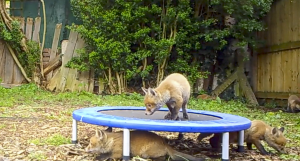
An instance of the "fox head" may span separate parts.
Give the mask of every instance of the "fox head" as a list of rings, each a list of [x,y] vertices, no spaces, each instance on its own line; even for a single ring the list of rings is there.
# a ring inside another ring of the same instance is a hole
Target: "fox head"
[[[143,92],[144,90],[145,95],[144,99],[144,103],[146,107],[145,115],[151,115],[156,111],[160,109],[163,105],[160,94],[158,92],[151,88],[146,89],[142,87]]]
[[[86,152],[91,153],[107,153],[111,151],[111,149],[110,149],[112,146],[113,140],[108,138],[106,133],[104,131],[100,130],[96,130],[96,134],[90,138],[90,142],[88,146],[85,149]]]
[[[285,147],[287,140],[283,134],[284,130],[284,127],[282,127],[278,129],[279,128],[274,127],[273,129],[272,127],[272,130],[270,134],[265,137],[266,139],[266,141],[270,147],[272,147],[277,150],[277,151],[281,153],[285,153],[286,151],[285,152]]]
[[[294,102],[296,108],[300,110],[300,99],[296,100]]]

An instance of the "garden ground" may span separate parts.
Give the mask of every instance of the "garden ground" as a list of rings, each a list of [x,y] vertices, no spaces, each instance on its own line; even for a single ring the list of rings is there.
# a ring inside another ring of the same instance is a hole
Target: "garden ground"
[[[72,111],[84,107],[110,105],[139,106],[143,106],[143,96],[135,93],[130,95],[102,96],[83,92],[81,93],[71,93],[67,92],[54,94],[49,92],[38,89],[35,85],[30,84],[10,89],[5,89],[0,87],[0,159],[7,160],[89,160],[93,160],[94,156],[83,152],[83,148],[87,145],[89,137],[93,135],[96,128],[101,129],[107,128],[83,123],[78,123],[78,131],[79,145],[75,146],[70,144],[72,119]],[[286,113],[279,110],[275,110],[268,108],[250,108],[245,106],[242,102],[238,101],[200,100],[192,98],[188,107],[193,109],[197,109],[221,112],[239,115],[252,119],[260,119],[274,126],[284,126],[286,130],[285,135],[289,140],[287,147],[288,154],[279,154],[273,149],[264,144],[267,151],[271,151],[271,156],[261,156],[257,150],[248,150],[244,153],[238,153],[231,149],[230,154],[231,160],[241,161],[282,160],[300,160],[300,119],[299,114]],[[175,140],[177,133],[165,132],[157,132],[161,135],[169,139],[169,144],[179,150],[197,156],[205,155],[214,158],[220,158],[220,153],[211,151],[207,139],[198,144],[195,139],[198,134],[190,133],[184,134],[184,140],[180,141]],[[140,160],[135,158],[134,160]]]

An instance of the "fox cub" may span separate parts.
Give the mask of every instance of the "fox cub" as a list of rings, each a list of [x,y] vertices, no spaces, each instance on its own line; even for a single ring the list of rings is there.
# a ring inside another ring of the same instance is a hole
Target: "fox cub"
[[[179,118],[178,114],[180,110],[180,108],[182,108],[183,116],[184,119],[188,120],[187,107],[188,102],[190,97],[190,85],[186,77],[181,74],[177,73],[173,73],[166,77],[159,85],[159,86],[154,89],[150,88],[146,89],[142,87],[142,91],[143,90],[145,94],[144,101],[146,108],[145,114],[147,115],[151,115],[156,111],[160,109],[164,104],[166,104],[169,110],[168,114],[165,117],[165,119],[174,120],[179,120]]]
[[[250,128],[246,130],[245,131],[244,141],[247,143],[247,147],[250,151],[252,148],[252,144],[254,144],[261,154],[266,155],[269,153],[265,150],[260,141],[263,140],[271,147],[281,153],[285,153],[285,147],[287,140],[283,134],[284,131],[284,127],[279,128],[269,126],[264,122],[260,120],[253,120]],[[210,139],[210,143],[213,148],[219,148],[222,140],[222,134],[220,133],[215,133],[213,137],[211,138]],[[230,143],[237,143],[238,141],[238,132],[231,132],[229,133]],[[199,141],[212,134],[203,133],[198,136],[197,140]]]
[[[175,150],[167,144],[163,138],[156,134],[151,132],[145,131],[136,130],[134,131],[130,131],[130,150],[131,156],[137,156],[141,157],[145,159],[155,159],[153,158],[161,159],[165,158],[168,154],[173,160],[180,161],[188,161],[186,160],[195,161],[204,161],[204,158],[200,158],[194,157],[190,155],[179,152]],[[98,154],[102,154],[106,158],[102,158],[103,160],[108,159],[118,159],[122,158],[123,154],[123,132],[108,132],[100,130],[100,131],[96,130],[96,134],[90,138],[90,144],[85,148],[86,152],[94,153]]]
[[[299,100],[298,96],[294,95],[290,95],[288,99],[288,104],[287,111],[292,112],[294,113],[296,110],[300,110],[300,98]]]

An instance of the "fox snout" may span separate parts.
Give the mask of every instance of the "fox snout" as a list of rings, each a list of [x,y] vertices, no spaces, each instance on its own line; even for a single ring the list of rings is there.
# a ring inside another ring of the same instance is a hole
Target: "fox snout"
[[[149,109],[147,108],[145,112],[145,115],[152,115],[153,113],[161,108],[162,107],[158,106],[155,108]]]
[[[156,111],[154,110],[150,110],[146,109],[145,114],[146,115],[151,115]]]
[[[91,151],[88,146],[86,149],[85,147],[85,152],[90,153]]]

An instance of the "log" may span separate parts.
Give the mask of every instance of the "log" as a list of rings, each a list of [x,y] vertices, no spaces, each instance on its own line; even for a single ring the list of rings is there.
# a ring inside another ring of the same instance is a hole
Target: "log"
[[[45,66],[44,71],[44,75],[46,75],[52,71],[53,70],[62,65],[61,55],[56,56],[52,61],[51,61],[46,65]]]

